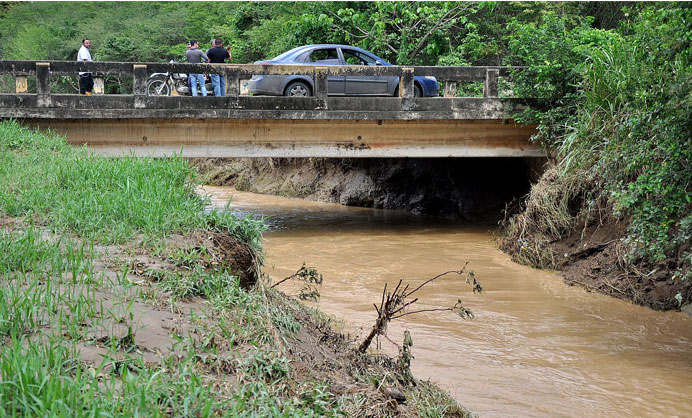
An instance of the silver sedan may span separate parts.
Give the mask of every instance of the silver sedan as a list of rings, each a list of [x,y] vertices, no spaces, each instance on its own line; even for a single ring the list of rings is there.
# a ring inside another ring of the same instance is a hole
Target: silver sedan
[[[290,65],[352,65],[387,66],[391,65],[386,61],[369,52],[359,48],[345,45],[323,44],[319,45],[308,45],[295,48],[267,61],[258,61],[254,64],[269,65],[275,64]],[[398,96],[399,76],[328,76],[328,96]],[[248,84],[248,93],[252,95],[297,96],[312,96],[314,84],[312,77],[307,75],[256,75],[251,78]],[[414,76],[414,96],[434,97],[439,95],[439,84],[434,77]]]

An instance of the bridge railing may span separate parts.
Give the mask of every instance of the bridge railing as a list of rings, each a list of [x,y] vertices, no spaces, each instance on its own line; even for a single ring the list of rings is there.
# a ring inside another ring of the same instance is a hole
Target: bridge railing
[[[364,119],[506,119],[515,110],[523,106],[521,99],[500,97],[499,78],[511,79],[510,67],[355,66],[196,64],[177,63],[78,62],[73,61],[0,61],[0,75],[15,77],[15,93],[0,94],[0,117],[35,118],[183,118],[202,117],[207,118]],[[152,73],[208,73],[226,75],[227,92],[225,97],[146,96],[146,84]],[[328,97],[327,83],[330,76],[399,76],[399,97]],[[312,97],[283,97],[249,96],[241,93],[241,83],[255,75],[306,75],[312,79],[313,91]],[[93,73],[95,80],[94,96],[83,96],[52,91],[51,84],[65,82],[60,78],[66,76],[76,78],[79,71]],[[435,98],[414,97],[414,76],[433,76],[444,85],[444,96]],[[115,77],[122,81],[132,79],[132,94],[104,94],[104,77]],[[456,97],[454,83],[483,83],[482,97]],[[35,89],[30,94],[27,81],[30,76]]]
[[[0,61],[0,74],[9,74],[16,77],[16,93],[27,93],[27,76],[36,76],[36,94],[50,94],[50,75],[74,76],[81,71],[92,72],[97,79],[106,76],[133,77],[133,94],[138,95],[145,94],[146,81],[152,73],[201,73],[224,74],[227,78],[227,95],[236,96],[240,94],[240,81],[256,75],[307,75],[314,78],[314,97],[327,97],[326,85],[328,76],[400,76],[399,97],[406,98],[413,97],[414,76],[433,76],[447,86],[443,95],[456,97],[453,86],[458,82],[483,82],[483,97],[492,98],[498,97],[498,81],[500,77],[509,77],[511,68],[496,66],[475,67],[467,66],[442,67],[428,66],[361,66],[267,65],[203,64],[173,63],[84,62],[64,61]]]

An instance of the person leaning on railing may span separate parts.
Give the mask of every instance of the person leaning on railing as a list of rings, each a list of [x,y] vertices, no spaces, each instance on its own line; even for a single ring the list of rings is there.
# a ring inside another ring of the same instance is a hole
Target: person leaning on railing
[[[215,39],[213,42],[215,46],[209,49],[206,54],[208,57],[210,63],[224,63],[227,59],[230,60],[230,53],[228,49],[223,48],[223,43],[221,39]],[[225,76],[222,74],[212,74],[210,75],[214,92],[214,96],[225,96]]]
[[[79,93],[82,95],[91,95],[93,89],[94,83],[93,78],[91,72],[79,72]],[[92,62],[90,51],[90,46],[91,44],[89,39],[85,38],[82,41],[82,45],[78,51],[77,62]]]

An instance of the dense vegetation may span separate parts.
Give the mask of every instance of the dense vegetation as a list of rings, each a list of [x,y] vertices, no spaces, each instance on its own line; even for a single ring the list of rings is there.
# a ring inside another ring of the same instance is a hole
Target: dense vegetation
[[[692,9],[686,5],[663,4],[625,9],[626,15],[617,30],[604,31],[593,28],[590,19],[571,21],[548,13],[536,24],[516,28],[517,39],[509,43],[512,62],[529,64],[529,70],[521,75],[521,93],[544,99],[543,104],[523,115],[523,121],[539,123],[540,133],[536,136],[557,156],[557,168],[534,191],[529,202],[531,231],[539,233],[528,239],[526,216],[513,225],[513,239],[523,240],[525,260],[535,265],[555,267],[553,258],[545,256],[546,243],[606,217],[617,218],[626,223],[620,263],[643,277],[662,270],[667,272],[668,279],[682,284],[663,306],[687,303],[691,301],[692,259],[692,140],[690,136],[692,125]]]
[[[182,55],[186,39],[194,38],[205,42],[218,35],[233,47],[234,61],[242,63],[272,57],[295,46],[310,43],[346,43],[360,46],[399,64],[428,65],[508,65],[528,67],[515,75],[514,93],[537,99],[531,109],[517,119],[540,126],[536,141],[541,141],[557,163],[556,174],[550,178],[552,202],[535,206],[556,208],[540,212],[543,219],[533,223],[534,237],[512,235],[517,242],[533,241],[525,261],[546,266],[545,243],[570,233],[606,213],[627,223],[622,263],[649,263],[650,270],[663,261],[676,279],[690,280],[692,226],[691,203],[690,129],[692,122],[690,86],[692,16],[688,3],[649,3],[408,2],[124,3],[45,3],[5,4],[0,9],[0,57],[4,59],[74,59],[82,37],[90,36],[95,60],[132,61],[162,61]],[[691,293],[678,295],[679,303],[690,301]]]
[[[83,37],[91,37],[93,58],[102,61],[163,61],[184,55],[186,39],[198,39],[203,48],[213,37],[220,37],[233,48],[234,62],[246,63],[275,56],[295,46],[312,43],[345,43],[363,47],[397,64],[440,65],[468,65],[501,64],[507,52],[507,40],[514,36],[508,25],[536,22],[547,13],[554,13],[571,20],[587,14],[598,15],[598,25],[610,27],[621,12],[611,4],[571,3],[482,2],[478,3],[442,2],[155,2],[148,3],[131,2],[52,2],[19,4],[4,3],[0,8],[0,38],[6,41],[0,45],[0,59],[41,59],[74,60]]]

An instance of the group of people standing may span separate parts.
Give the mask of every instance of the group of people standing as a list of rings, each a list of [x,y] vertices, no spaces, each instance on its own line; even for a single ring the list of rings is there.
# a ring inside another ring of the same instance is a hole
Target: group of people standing
[[[223,63],[232,59],[229,47],[224,48],[222,40],[217,38],[211,41],[211,48],[206,51],[206,53],[199,49],[199,44],[197,40],[192,40],[187,43],[186,57],[189,63]],[[94,84],[92,73],[88,72],[79,72],[79,90],[81,95],[91,95]],[[197,86],[199,86],[202,96],[207,96],[204,74],[189,74],[190,88],[193,96],[197,96]],[[210,74],[214,96],[224,96],[226,91],[225,84],[225,76],[221,74]],[[92,62],[90,51],[91,41],[85,37],[78,52],[77,61],[82,62]]]
[[[232,59],[229,47],[224,48],[222,40],[217,38],[211,41],[212,47],[205,52],[199,49],[199,44],[197,40],[191,40],[187,45],[186,57],[189,63],[223,63]],[[189,77],[192,96],[197,96],[197,86],[199,86],[202,96],[208,96],[205,85],[204,74],[189,74]],[[225,84],[225,76],[221,74],[210,74],[214,96],[224,96],[226,91]]]

